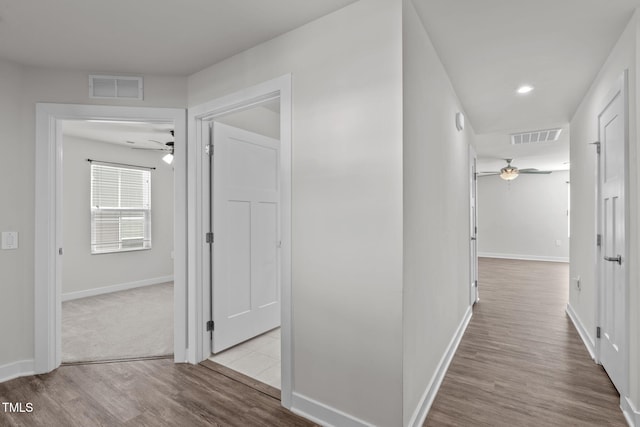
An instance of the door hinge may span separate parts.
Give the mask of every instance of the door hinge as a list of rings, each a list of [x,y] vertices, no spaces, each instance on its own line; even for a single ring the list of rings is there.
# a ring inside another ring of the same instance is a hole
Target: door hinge
[[[596,336],[597,338],[601,338],[601,327],[597,327],[596,330]]]
[[[478,286],[478,280],[475,280],[474,284],[477,289]]]
[[[208,232],[207,234],[206,232],[206,242],[207,244],[211,244],[214,243],[214,234],[212,232]]]
[[[59,248],[58,251],[59,255],[63,255],[63,248]]]
[[[594,145],[596,146],[596,150],[597,154],[600,154],[601,150],[601,145],[600,141],[597,141],[589,144]]]
[[[597,234],[597,246],[600,247],[601,245],[602,236],[601,234]]]
[[[206,327],[208,332],[210,331],[214,331],[214,327],[215,325],[213,320],[209,320],[211,321],[207,321]]]
[[[205,153],[210,156],[213,156],[214,152],[214,146],[211,144],[209,144],[205,146]]]

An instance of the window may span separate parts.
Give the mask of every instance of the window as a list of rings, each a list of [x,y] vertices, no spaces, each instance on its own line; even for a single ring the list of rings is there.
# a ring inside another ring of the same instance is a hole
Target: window
[[[96,254],[147,249],[151,249],[151,208],[150,193],[151,181],[150,170],[109,165],[96,162],[92,162],[91,167],[91,253]]]

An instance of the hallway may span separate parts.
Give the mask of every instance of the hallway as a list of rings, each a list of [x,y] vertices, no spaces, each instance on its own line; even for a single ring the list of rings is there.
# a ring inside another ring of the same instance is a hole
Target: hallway
[[[602,368],[593,362],[565,311],[568,295],[569,265],[564,263],[557,263],[479,258],[479,284],[480,302],[474,307],[474,314],[427,418],[425,426],[461,425],[522,426],[590,425],[627,426],[619,405],[619,396]]]

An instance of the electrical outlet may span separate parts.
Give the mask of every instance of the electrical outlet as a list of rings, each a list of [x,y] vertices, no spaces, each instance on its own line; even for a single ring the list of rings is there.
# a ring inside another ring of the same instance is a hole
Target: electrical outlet
[[[559,247],[561,246],[562,242],[561,240],[556,240],[555,243],[556,246]]]
[[[8,250],[17,249],[18,247],[18,232],[2,232],[2,249],[4,250]]]

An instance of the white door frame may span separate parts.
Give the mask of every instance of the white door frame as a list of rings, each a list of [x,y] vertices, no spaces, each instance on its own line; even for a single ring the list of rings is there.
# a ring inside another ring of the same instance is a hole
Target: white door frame
[[[628,237],[629,225],[629,170],[628,166],[629,138],[628,74],[626,69],[621,76],[617,79],[598,109],[598,115],[606,108],[619,93],[622,98],[625,124],[624,137],[624,160],[625,164],[624,177],[624,222],[626,235],[623,262],[628,263],[630,241]],[[625,326],[623,358],[623,373],[624,383],[618,391],[622,397],[628,395],[629,357],[629,329],[630,324],[629,301],[629,267],[624,270],[625,290],[625,313],[624,320]],[[601,275],[604,255],[601,251],[601,247],[597,247],[596,254],[597,260],[595,264],[597,285],[596,290],[596,326],[600,326],[604,315],[604,286]],[[602,220],[603,216],[601,198],[601,155],[598,155],[596,169],[596,186],[597,202],[596,227],[598,235],[602,235]],[[601,365],[601,339],[595,338],[595,362]],[[598,153],[601,153],[600,142],[597,141]],[[598,141],[602,140],[598,129]],[[596,124],[599,116],[595,116]],[[596,330],[593,334],[597,336]]]
[[[216,117],[236,111],[244,110],[267,100],[280,98],[281,184],[281,233],[282,243],[281,256],[282,264],[281,279],[281,405],[287,408],[291,408],[293,376],[292,337],[291,258],[291,179],[292,113],[291,75],[289,74],[216,99],[188,110],[188,163],[190,167],[188,173],[188,228],[189,256],[188,310],[190,314],[188,329],[190,346],[188,358],[197,362],[204,360],[211,355],[211,341],[210,334],[206,329],[211,301],[209,285],[209,249],[205,235],[208,230],[208,218],[205,213],[209,197],[208,178],[208,156],[205,152],[208,141],[208,123]]]
[[[477,223],[477,165],[476,161],[477,157],[475,149],[469,145],[469,171],[470,187],[469,191],[470,211],[470,253],[470,306],[479,301],[478,284],[478,278]],[[475,254],[472,248],[475,244]]]
[[[185,362],[187,345],[186,320],[187,249],[186,232],[187,206],[186,191],[179,191],[187,188],[186,171],[186,113],[184,109],[61,104],[37,103],[36,108],[36,170],[35,185],[36,189],[35,238],[35,373],[46,373],[55,369],[61,364],[61,272],[62,258],[59,254],[59,249],[64,247],[62,237],[62,158],[63,154],[62,137],[62,120],[121,120],[155,122],[171,122],[175,125],[174,197],[174,361]]]

